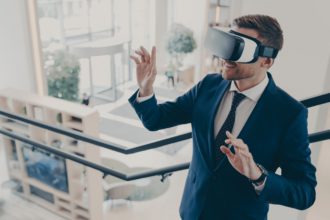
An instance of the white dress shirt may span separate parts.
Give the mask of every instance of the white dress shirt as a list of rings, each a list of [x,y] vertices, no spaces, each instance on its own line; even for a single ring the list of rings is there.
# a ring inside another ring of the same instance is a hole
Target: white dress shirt
[[[225,93],[223,98],[220,104],[215,118],[214,125],[214,136],[215,138],[228,115],[230,111],[231,106],[235,90],[236,92],[244,94],[246,97],[238,106],[236,110],[235,121],[232,132],[233,135],[237,137],[244,126],[246,122],[253,110],[256,104],[261,96],[267,85],[269,80],[267,76],[259,83],[259,84],[242,92],[240,92],[236,85],[234,81],[231,82],[230,89]]]
[[[234,81],[231,81],[230,89],[225,93],[223,98],[220,104],[215,118],[214,125],[214,138],[216,136],[222,126],[230,111],[234,93],[236,91],[245,95],[246,97],[238,106],[236,110],[235,121],[232,132],[233,135],[237,137],[244,126],[262,94],[267,86],[269,80],[266,74],[264,78],[260,83],[255,86],[248,89],[242,92],[240,92],[236,85]],[[154,94],[144,97],[139,97],[139,92],[137,95],[137,102],[142,102],[147,100],[151,98]],[[260,193],[264,187],[266,179],[263,184],[259,186],[255,186],[256,193]]]

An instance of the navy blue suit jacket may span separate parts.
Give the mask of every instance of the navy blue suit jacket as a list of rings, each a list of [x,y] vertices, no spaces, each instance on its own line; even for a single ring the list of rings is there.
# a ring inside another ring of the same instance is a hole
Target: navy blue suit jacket
[[[266,88],[237,138],[242,139],[249,147],[255,161],[265,167],[269,172],[265,186],[260,195],[256,193],[254,188],[247,178],[237,172],[227,160],[215,171],[212,154],[214,145],[214,121],[217,110],[225,92],[229,87],[230,81],[223,79],[220,74],[209,74],[189,91],[172,102],[158,104],[155,96],[145,102],[137,103],[136,98],[137,92],[133,94],[129,101],[133,107],[146,128],[153,131],[191,122],[192,130],[193,154],[185,186],[180,208],[180,217],[185,220],[198,220],[205,207],[214,205],[212,216],[205,219],[212,220],[266,220],[269,203],[282,205],[299,209],[305,209],[311,206],[315,200],[315,191],[316,181],[315,174],[316,168],[311,164],[307,125],[307,109],[301,104],[275,85],[270,73],[268,73],[269,82]],[[282,175],[274,173],[280,166]]]

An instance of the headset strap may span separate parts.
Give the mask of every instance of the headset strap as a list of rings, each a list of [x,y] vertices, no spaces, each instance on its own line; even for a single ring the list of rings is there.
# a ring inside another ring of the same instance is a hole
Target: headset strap
[[[255,55],[262,57],[276,58],[277,54],[278,54],[279,50],[272,47],[267,46],[263,45],[262,46],[262,42],[255,38],[238,32],[231,30],[230,29],[229,33],[233,33],[232,34],[247,38],[254,41],[258,46],[258,48]]]
[[[275,58],[276,58],[277,54],[278,54],[279,50],[274,48],[262,45],[259,45],[258,56],[264,57]]]

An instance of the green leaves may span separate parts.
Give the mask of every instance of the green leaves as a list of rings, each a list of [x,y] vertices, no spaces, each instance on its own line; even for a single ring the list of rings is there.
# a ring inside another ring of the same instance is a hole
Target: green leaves
[[[45,53],[45,71],[47,76],[48,90],[48,94],[51,96],[71,101],[79,101],[79,79],[80,67],[78,59],[64,50],[60,50],[53,53]]]
[[[167,41],[166,46],[167,51],[172,55],[179,54],[185,54],[190,53],[197,47],[196,42],[193,35],[193,31],[181,24],[178,24],[174,23],[171,28],[168,37]]]

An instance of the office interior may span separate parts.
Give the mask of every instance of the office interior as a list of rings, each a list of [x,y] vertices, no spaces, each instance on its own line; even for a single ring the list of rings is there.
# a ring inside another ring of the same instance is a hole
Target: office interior
[[[230,28],[231,21],[238,16],[249,14],[265,14],[275,17],[281,25],[284,35],[284,46],[270,71],[276,83],[298,101],[330,93],[330,15],[328,11],[330,4],[327,0],[308,1],[304,0],[280,1],[264,0],[2,0],[0,4],[0,80],[0,110],[29,120],[25,121],[0,114],[0,128],[6,132],[14,133],[23,138],[19,139],[2,133],[0,140],[0,220],[51,220],[150,219],[170,220],[179,219],[179,206],[188,169],[177,167],[188,165],[192,154],[192,141],[187,135],[191,130],[189,124],[152,132],[144,127],[127,101],[138,87],[136,80],[135,67],[129,56],[142,45],[150,51],[153,45],[157,47],[157,75],[154,90],[159,102],[173,100],[187,91],[207,74],[221,72],[219,62],[203,47],[208,27]],[[312,207],[303,211],[276,205],[270,205],[268,220],[288,219],[293,220],[330,220],[329,204],[330,200],[330,180],[329,167],[330,145],[329,134],[325,140],[311,143],[312,163],[317,169],[316,201]],[[330,117],[329,102],[309,108],[308,129],[311,134],[330,130]],[[126,153],[151,143],[158,147],[133,153]],[[157,142],[180,136],[181,140],[161,145]],[[101,167],[119,172],[123,178],[102,171]],[[56,128],[63,129],[75,137],[56,132]],[[188,42],[180,42],[176,38],[182,34]],[[183,51],[176,51],[177,44],[183,44]],[[26,142],[27,138],[40,145],[36,145]],[[171,172],[155,172],[173,168]],[[84,136],[96,141],[84,141]],[[102,143],[109,147],[101,147],[96,143]],[[142,175],[138,178],[133,178],[135,174]],[[41,122],[37,125],[29,122]],[[66,155],[74,155],[71,159]],[[49,146],[43,149],[39,146]]]

